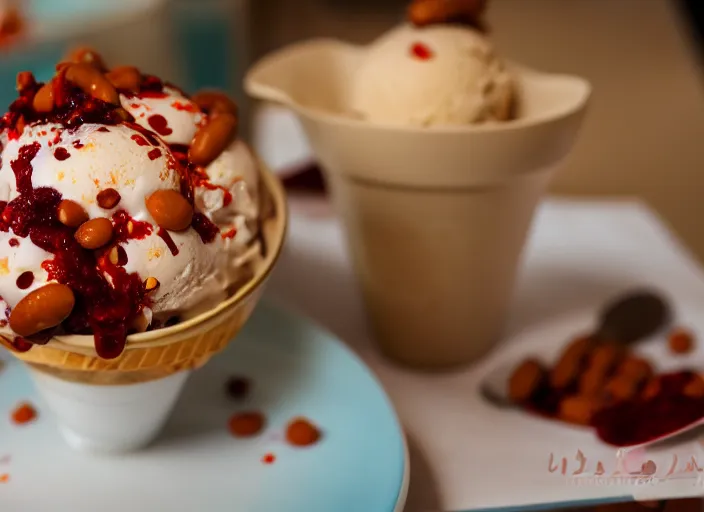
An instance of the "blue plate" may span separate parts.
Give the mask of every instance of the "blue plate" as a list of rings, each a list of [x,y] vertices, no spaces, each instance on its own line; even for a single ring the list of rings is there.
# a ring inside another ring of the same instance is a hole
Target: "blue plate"
[[[0,511],[69,510],[73,512],[134,512],[164,510],[211,512],[225,511],[268,512],[388,512],[402,509],[407,489],[408,469],[404,436],[388,398],[362,362],[335,338],[303,319],[264,304],[259,307],[236,342],[191,377],[163,436],[151,447],[139,453],[117,457],[96,457],[72,451],[64,444],[35,393],[25,368],[4,352],[0,356],[7,363],[0,376],[0,492]],[[268,419],[267,431],[253,439],[235,439],[227,433],[227,420],[234,412],[251,409],[264,411]],[[305,416],[321,427],[324,437],[319,444],[306,448],[289,447],[283,439],[286,422],[298,415]],[[25,426],[14,426],[7,420],[10,410],[22,400],[31,400],[41,413],[37,421]],[[224,382],[232,375],[247,377],[253,385],[244,403],[225,396]],[[264,463],[268,454],[274,457],[274,463]]]

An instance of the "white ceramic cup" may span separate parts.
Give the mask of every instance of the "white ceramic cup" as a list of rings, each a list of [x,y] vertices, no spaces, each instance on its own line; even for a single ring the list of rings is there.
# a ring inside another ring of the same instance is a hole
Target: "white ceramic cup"
[[[180,372],[165,378],[143,383],[124,385],[98,385],[78,383],[60,379],[46,373],[32,369],[31,374],[38,390],[57,422],[59,430],[69,446],[78,450],[101,454],[125,453],[143,448],[154,440],[162,430],[191,372]]]
[[[514,121],[496,124],[425,128],[370,123],[350,115],[350,87],[366,49],[332,40],[316,40],[287,47],[264,58],[249,71],[244,87],[254,97],[290,106],[296,113],[323,168],[339,215],[343,220],[371,323],[383,351],[393,359],[416,367],[439,368],[471,362],[488,351],[501,335],[521,253],[536,207],[551,178],[573,145],[591,93],[590,84],[578,77],[545,74],[511,64],[520,92],[520,116]]]

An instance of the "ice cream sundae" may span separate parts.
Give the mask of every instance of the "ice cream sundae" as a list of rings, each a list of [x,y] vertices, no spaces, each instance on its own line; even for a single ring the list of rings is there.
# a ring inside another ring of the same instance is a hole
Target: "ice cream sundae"
[[[128,65],[109,69],[95,52],[83,48],[58,65],[56,75],[46,83],[38,83],[30,72],[21,73],[17,80],[18,96],[0,122],[1,163],[0,170],[0,315],[5,335],[17,350],[26,350],[59,334],[93,334],[98,357],[115,359],[123,353],[127,334],[156,329],[217,305],[248,277],[248,264],[262,254],[259,239],[258,166],[247,145],[237,137],[237,106],[221,92],[205,91],[190,97],[172,85]]]

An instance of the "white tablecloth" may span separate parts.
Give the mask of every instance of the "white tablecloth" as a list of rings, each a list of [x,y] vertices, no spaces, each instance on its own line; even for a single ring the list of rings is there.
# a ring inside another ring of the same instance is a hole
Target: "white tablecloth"
[[[449,375],[424,375],[398,368],[379,355],[367,331],[360,297],[347,255],[340,227],[334,216],[318,204],[316,213],[309,200],[291,199],[292,216],[287,246],[267,292],[270,296],[315,319],[350,345],[375,372],[393,400],[408,435],[411,453],[411,483],[407,510],[458,510],[520,504],[522,498],[512,498],[510,494],[533,493],[526,480],[522,485],[518,476],[505,472],[512,480],[501,479],[501,474],[486,469],[477,459],[493,456],[485,451],[474,427],[479,419],[467,398],[473,385],[472,368]],[[635,201],[585,202],[551,199],[542,206],[537,216],[527,249],[506,333],[507,341],[519,337],[526,331],[576,311],[593,310],[606,300],[636,285],[653,285],[678,298],[687,297],[688,303],[704,303],[704,275],[693,258],[649,209]],[[551,501],[558,502],[590,497],[578,489],[564,486],[550,494]],[[495,435],[510,435],[510,430],[497,429]]]

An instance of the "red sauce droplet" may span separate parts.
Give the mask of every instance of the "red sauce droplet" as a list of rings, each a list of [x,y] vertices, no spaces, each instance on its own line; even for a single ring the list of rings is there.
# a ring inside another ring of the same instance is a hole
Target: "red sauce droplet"
[[[222,239],[232,239],[236,236],[237,230],[234,228],[233,228],[228,231],[224,233],[221,235]]]
[[[33,347],[32,343],[24,338],[17,337],[10,343],[11,349],[19,353],[23,353],[29,351]]]
[[[147,140],[149,144],[156,147],[160,146],[160,142],[158,138],[154,134],[154,133],[147,129],[142,126],[135,123],[124,123],[129,127],[138,132]],[[135,142],[139,143],[136,138],[132,138]]]
[[[411,50],[411,55],[420,60],[428,60],[432,58],[434,54],[430,48],[426,45],[422,43],[418,42],[412,45]]]
[[[136,142],[139,146],[148,146],[149,144],[146,139],[142,136],[138,134],[131,135],[131,139]]]
[[[23,425],[29,423],[34,420],[37,416],[36,411],[32,405],[28,403],[23,403],[18,406],[12,413],[12,422],[18,425]]]
[[[173,133],[172,129],[168,127],[167,119],[163,116],[158,114],[154,114],[148,118],[148,123],[153,130],[160,135],[167,136]]]
[[[178,248],[168,232],[168,231],[162,228],[159,228],[157,235],[163,239],[170,251],[173,256],[180,254]]]
[[[186,103],[179,101],[174,101],[170,106],[176,110],[183,111],[194,113],[200,112],[198,106],[191,102]]]
[[[20,289],[26,289],[30,287],[33,283],[34,279],[34,274],[30,271],[25,271],[17,278],[16,282],[16,286]]]
[[[153,161],[161,156],[161,151],[159,148],[155,148],[151,150],[150,150],[148,154],[149,159]]]
[[[272,453],[266,453],[262,458],[262,462],[265,464],[273,464],[276,460],[276,456]]]
[[[11,238],[8,243],[11,247],[15,247],[19,246],[19,241],[15,238]]]
[[[108,128],[103,126],[104,127],[100,127],[97,131],[107,133],[110,131]]]
[[[228,427],[231,434],[236,437],[251,437],[257,435],[264,429],[266,421],[264,416],[261,412],[255,411],[248,412],[242,412],[234,414],[229,420]]]
[[[315,444],[319,441],[322,435],[319,429],[308,420],[304,418],[295,418],[288,424],[286,432],[286,440],[292,445],[301,447],[308,446]]]
[[[54,156],[57,160],[62,161],[66,160],[66,159],[70,158],[70,154],[65,148],[61,147],[60,148],[56,148],[54,151]]]
[[[202,213],[198,212],[193,214],[192,223],[192,227],[199,235],[203,243],[209,243],[214,240],[219,232],[219,228]]]
[[[75,149],[80,149],[85,146],[84,145],[84,144],[77,140],[75,142],[74,140],[72,144]]]

